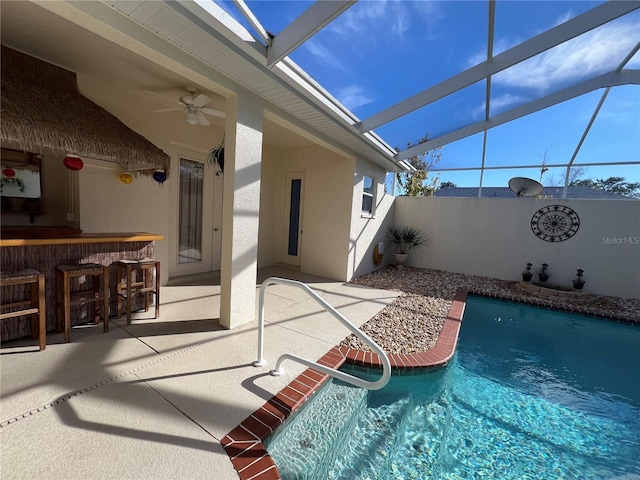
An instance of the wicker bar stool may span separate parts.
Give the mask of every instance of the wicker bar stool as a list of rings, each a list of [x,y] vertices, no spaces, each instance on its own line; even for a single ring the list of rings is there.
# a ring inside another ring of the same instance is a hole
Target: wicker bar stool
[[[18,285],[30,285],[30,298],[25,300],[4,304],[0,307],[3,310],[7,309],[11,311],[0,314],[0,320],[22,316],[31,315],[31,326],[32,338],[39,338],[39,347],[41,352],[46,349],[46,321],[45,298],[45,277],[43,273],[33,269],[27,269],[16,272],[0,272],[0,287],[8,287]]]
[[[117,262],[117,277],[118,281],[117,288],[117,316],[120,318],[124,300],[127,318],[125,323],[131,326],[132,296],[139,294],[144,294],[145,313],[150,310],[150,295],[154,295],[155,310],[154,315],[154,319],[159,318],[160,306],[160,262],[152,259],[143,259],[141,260],[121,260]],[[124,277],[124,283],[121,281]]]
[[[94,304],[94,323],[98,324],[100,320],[100,307],[103,311],[103,333],[109,332],[109,268],[96,263],[87,264],[58,265],[56,271],[56,315],[58,332],[64,330],[65,342],[70,343],[71,313],[71,306],[80,305]],[[88,289],[72,291],[72,279],[81,277],[92,277],[92,287]]]

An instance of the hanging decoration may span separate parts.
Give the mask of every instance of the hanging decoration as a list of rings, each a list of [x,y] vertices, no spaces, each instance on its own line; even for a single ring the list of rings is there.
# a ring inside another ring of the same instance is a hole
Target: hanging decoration
[[[123,171],[119,176],[120,182],[127,185],[132,183],[133,181],[133,175],[129,172],[127,171]]]
[[[157,182],[162,185],[166,180],[167,176],[164,170],[158,169],[153,174],[153,179]]]
[[[69,155],[64,158],[63,163],[66,168],[72,171],[78,171],[82,169],[84,165],[82,159],[76,156]]]
[[[15,170],[14,170],[11,168],[6,168],[2,170],[2,175],[6,177],[14,177],[15,175]]]
[[[219,175],[224,173],[224,136],[222,142],[222,143],[215,147],[210,150],[208,156],[208,160],[209,164],[215,167],[215,174]]]

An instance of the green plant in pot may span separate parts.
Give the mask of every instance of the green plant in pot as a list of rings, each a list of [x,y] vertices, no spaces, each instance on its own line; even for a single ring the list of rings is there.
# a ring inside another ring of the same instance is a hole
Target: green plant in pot
[[[387,246],[393,246],[395,251],[394,255],[394,259],[397,265],[402,266],[406,261],[409,253],[413,248],[419,248],[427,242],[427,238],[420,229],[408,226],[392,226],[394,225],[388,227],[386,237],[387,241],[386,242]]]
[[[209,151],[208,158],[208,163],[215,168],[216,175],[224,174],[224,137],[222,143],[213,148]]]

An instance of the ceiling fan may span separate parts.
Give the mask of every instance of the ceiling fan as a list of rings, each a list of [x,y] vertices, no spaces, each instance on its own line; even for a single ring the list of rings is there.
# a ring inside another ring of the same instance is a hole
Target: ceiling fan
[[[213,100],[203,94],[201,94],[197,88],[192,86],[186,86],[188,94],[182,95],[178,101],[163,96],[154,92],[150,92],[163,98],[179,105],[179,107],[156,110],[154,112],[168,112],[173,111],[186,110],[186,120],[188,124],[195,125],[207,126],[211,124],[204,114],[224,118],[224,112],[204,107]]]

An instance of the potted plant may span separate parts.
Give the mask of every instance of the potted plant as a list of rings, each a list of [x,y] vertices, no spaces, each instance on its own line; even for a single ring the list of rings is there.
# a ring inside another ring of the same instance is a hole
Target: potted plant
[[[543,263],[540,271],[538,275],[540,282],[544,282],[548,281],[550,275],[549,274],[547,268],[548,270],[548,264],[544,263]]]
[[[582,289],[585,283],[586,282],[582,279],[584,271],[581,269],[577,269],[577,278],[573,280],[573,285],[575,289],[580,290]]]
[[[215,167],[217,176],[224,172],[224,137],[222,143],[218,145],[210,150],[208,156],[208,160],[209,164]]]
[[[532,264],[533,263],[528,263],[526,264],[526,268],[522,273],[522,277],[524,282],[529,282],[531,281],[533,277],[533,273],[531,272]]]
[[[413,227],[405,226],[395,226],[393,225],[388,227],[387,232],[387,245],[393,245],[395,249],[394,258],[397,265],[401,266],[405,263],[409,253],[414,247],[419,249],[427,241],[427,237],[423,234],[421,230]]]

